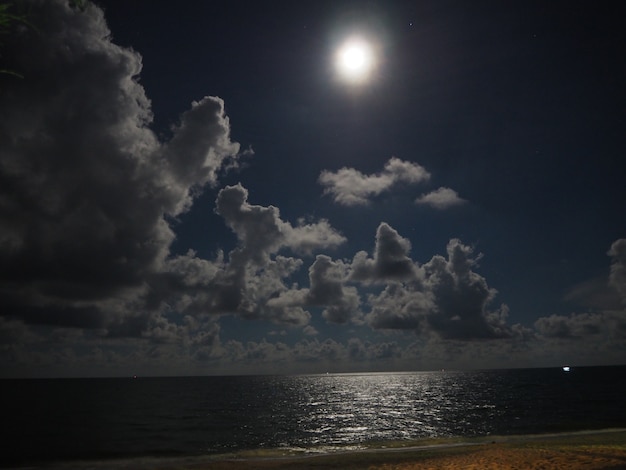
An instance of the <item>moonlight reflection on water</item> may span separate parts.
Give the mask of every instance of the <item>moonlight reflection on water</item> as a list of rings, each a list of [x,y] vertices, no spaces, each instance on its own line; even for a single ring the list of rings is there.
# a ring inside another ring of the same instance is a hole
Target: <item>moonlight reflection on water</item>
[[[303,413],[298,423],[301,431],[309,436],[311,444],[328,443],[339,444],[370,440],[398,439],[417,437],[454,435],[468,418],[458,419],[461,410],[466,410],[471,400],[470,407],[483,413],[496,414],[494,402],[486,393],[480,392],[467,396],[463,389],[467,384],[451,375],[443,380],[440,374],[423,373],[419,374],[384,374],[321,376],[316,381],[306,377],[294,378],[301,391],[302,402],[307,408],[307,413]],[[480,426],[472,431],[478,434],[483,430]],[[329,435],[334,436],[329,443]]]
[[[290,376],[190,377],[166,378],[5,381],[3,391],[4,402],[11,404],[11,413],[4,425],[13,432],[6,443],[5,457],[17,459],[24,455],[46,459],[152,455],[199,455],[257,448],[319,448],[359,445],[369,441],[397,440],[428,437],[525,434],[617,427],[622,427],[626,419],[623,397],[626,392],[625,367],[572,368],[568,374],[558,367],[553,369],[365,374]]]

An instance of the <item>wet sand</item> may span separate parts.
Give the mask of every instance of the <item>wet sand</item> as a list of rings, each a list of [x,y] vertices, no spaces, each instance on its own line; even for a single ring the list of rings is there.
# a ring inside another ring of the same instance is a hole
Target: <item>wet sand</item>
[[[565,470],[576,469],[626,469],[626,430],[606,430],[596,432],[535,436],[496,437],[489,439],[478,439],[465,442],[448,442],[396,448],[376,448],[314,456],[298,457],[229,459],[194,464],[176,468],[197,470],[206,469],[228,470],[253,469],[369,469],[373,470],[466,469],[543,469]]]
[[[626,429],[607,430],[570,433],[464,439],[458,438],[375,444],[369,448],[327,451],[320,453],[307,453],[282,449],[271,449],[241,452],[228,455],[170,459],[152,458],[99,462],[74,462],[57,467],[47,465],[43,468],[109,470],[119,469],[192,470],[248,470],[255,469],[276,470],[296,469],[401,470],[440,469],[457,470],[473,469],[544,470],[599,469],[626,469]]]

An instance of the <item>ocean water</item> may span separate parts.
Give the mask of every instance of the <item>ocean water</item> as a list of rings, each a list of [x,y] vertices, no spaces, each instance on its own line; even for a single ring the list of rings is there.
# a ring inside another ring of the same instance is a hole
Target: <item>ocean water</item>
[[[575,368],[568,373],[558,368],[455,372],[451,371],[403,373],[285,376],[8,380],[0,380],[4,434],[0,464],[18,465],[23,463],[153,456],[196,456],[257,448],[311,448],[361,444],[367,442],[441,436],[476,436],[558,432],[626,426],[626,366]]]

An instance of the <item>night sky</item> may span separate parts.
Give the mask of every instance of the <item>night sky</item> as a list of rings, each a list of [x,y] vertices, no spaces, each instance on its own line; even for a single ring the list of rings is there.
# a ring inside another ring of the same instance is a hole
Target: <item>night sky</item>
[[[9,8],[17,17],[0,35],[0,160],[0,374],[5,377],[299,373],[626,364],[626,47],[625,8],[620,2],[536,1],[269,1],[191,2],[22,0]],[[362,48],[347,52],[343,47],[356,41]]]

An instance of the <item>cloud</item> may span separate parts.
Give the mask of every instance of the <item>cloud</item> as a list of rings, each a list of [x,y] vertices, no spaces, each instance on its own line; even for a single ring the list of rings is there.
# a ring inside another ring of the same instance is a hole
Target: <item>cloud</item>
[[[315,274],[320,258],[313,264],[311,278],[311,289],[300,289],[288,287],[285,281],[303,266],[303,259],[277,254],[283,249],[302,254],[308,254],[321,249],[332,249],[345,241],[344,237],[337,232],[324,220],[307,224],[301,221],[295,226],[281,219],[279,210],[272,206],[265,207],[248,203],[248,192],[241,184],[224,187],[217,195],[215,212],[224,217],[226,225],[232,229],[238,240],[238,244],[226,257],[220,252],[214,261],[199,259],[193,250],[184,255],[168,258],[164,264],[164,271],[155,277],[152,302],[157,305],[167,303],[179,314],[200,316],[209,315],[236,314],[249,319],[261,319],[285,326],[303,326],[308,324],[312,315],[305,309],[321,299],[324,294],[329,294],[323,301],[333,319],[338,320],[340,315],[348,316],[355,299],[358,305],[358,296],[349,288],[340,288],[340,296],[333,298],[334,290],[325,291],[333,282]],[[312,300],[308,292],[318,292],[317,297]],[[336,269],[342,269],[338,263]]]
[[[490,311],[489,306],[495,298],[496,290],[489,287],[485,279],[472,270],[480,256],[473,257],[473,249],[457,239],[451,239],[447,247],[448,258],[437,255],[421,267],[414,268],[415,273],[423,271],[423,275],[402,282],[390,283],[378,294],[371,294],[368,299],[371,309],[365,320],[375,329],[414,330],[421,333],[433,332],[443,338],[468,340],[473,339],[506,338],[512,335],[511,329],[506,323],[508,309],[505,305]],[[357,268],[363,265],[362,257],[356,257]],[[403,256],[402,250],[397,251]]]
[[[353,260],[351,278],[353,280],[369,283],[373,283],[416,278],[418,271],[416,265],[408,256],[412,245],[409,240],[400,236],[392,227],[385,223],[381,223],[377,229],[376,236],[376,243],[373,258],[369,258],[366,252],[362,251],[357,253]]]
[[[343,261],[334,261],[326,255],[318,255],[309,269],[309,288],[286,290],[268,301],[268,306],[276,308],[283,308],[287,307],[296,308],[323,307],[322,316],[329,322],[339,324],[358,319],[359,313],[360,297],[358,291],[354,286],[346,286],[348,267]]]
[[[18,347],[39,342],[43,340],[30,329],[21,321],[8,319],[0,317],[0,354],[5,355],[14,355]],[[15,356],[13,359],[17,359]]]
[[[302,260],[296,258],[280,256],[265,259],[263,265],[241,257],[242,249],[236,248],[230,255],[230,262],[217,260],[213,262],[197,259],[193,253],[177,257],[167,264],[176,268],[162,275],[160,287],[154,295],[158,296],[156,303],[167,303],[176,314],[198,317],[235,314],[247,319],[262,319],[286,326],[305,326],[312,315],[294,303],[277,303],[273,300],[290,290],[284,282],[302,266]],[[186,265],[191,270],[198,269],[191,277],[186,275]]]
[[[563,298],[564,300],[589,309],[596,310],[602,310],[619,309],[621,305],[621,300],[620,296],[614,287],[608,282],[606,277],[600,277],[588,280],[579,283],[571,287],[565,294]]]
[[[250,341],[245,344],[232,340],[227,343],[227,347],[229,351],[229,359],[234,362],[246,363],[256,365],[266,363],[271,363],[276,364],[285,363],[290,359],[291,353],[289,346],[281,342],[270,343],[264,339],[259,342]]]
[[[509,337],[511,334],[505,322],[508,314],[508,308],[504,305],[493,311],[487,309],[497,294],[496,290],[489,287],[484,277],[472,271],[481,255],[473,256],[473,249],[457,239],[451,239],[447,246],[448,259],[438,256],[433,257],[424,267],[427,279],[426,284],[434,295],[437,308],[435,314],[429,317],[429,322],[431,326],[445,337],[454,338],[496,338]]]
[[[71,9],[65,0],[23,0],[35,29],[23,27],[3,38],[2,60],[25,78],[2,77],[0,131],[0,362],[15,371],[29,364],[49,373],[56,362],[93,374],[94,364],[125,374],[129,363],[152,373],[206,373],[207,367],[229,373],[242,364],[257,373],[259,364],[291,364],[294,371],[321,360],[325,366],[401,362],[413,367],[417,357],[430,357],[444,361],[462,355],[464,359],[519,353],[532,342],[551,352],[559,349],[571,354],[584,341],[623,352],[626,328],[622,306],[626,298],[626,239],[615,240],[608,253],[611,258],[610,276],[603,285],[622,301],[614,302],[601,287],[585,285],[585,296],[604,295],[587,305],[596,311],[540,318],[532,329],[507,323],[507,306],[493,306],[497,293],[477,271],[478,254],[459,240],[451,239],[444,254],[422,264],[411,259],[411,242],[386,223],[378,225],[373,250],[338,260],[323,253],[348,241],[326,220],[283,220],[277,207],[250,204],[248,190],[239,184],[218,189],[224,174],[239,165],[244,154],[231,138],[230,123],[221,98],[209,96],[196,100],[171,126],[171,138],[161,138],[152,131],[152,105],[139,81],[143,58],[135,51],[113,44],[101,10],[90,2],[82,13]],[[426,183],[431,175],[420,165],[392,157],[380,172],[368,175],[352,168],[321,172],[319,182],[336,203],[348,206],[369,204],[376,197],[399,186]],[[215,211],[238,240],[235,248],[206,260],[192,250],[178,255],[171,250],[176,235],[171,221],[191,209],[204,189],[216,191]],[[295,343],[221,340],[220,321],[223,314],[280,325],[274,331],[301,330],[305,339]],[[394,333],[395,341],[319,339],[315,315],[334,325],[349,323],[365,337]],[[443,209],[466,202],[452,189],[442,187],[419,197],[415,203]],[[506,338],[511,341],[469,341]]]
[[[610,270],[609,283],[618,293],[622,299],[622,303],[626,304],[626,239],[617,239],[612,245],[607,254],[612,258]]]
[[[235,233],[239,241],[238,247],[230,253],[230,263],[224,270],[230,274],[224,277],[215,290],[218,295],[221,290],[231,291],[235,296],[230,306],[231,313],[239,313],[249,318],[265,318],[281,324],[300,326],[308,323],[311,315],[303,308],[317,303],[325,295],[322,302],[329,307],[324,315],[335,321],[346,321],[356,300],[358,306],[358,296],[349,289],[343,290],[336,296],[335,290],[325,291],[332,285],[332,281],[325,282],[323,275],[316,275],[317,268],[326,256],[319,255],[310,272],[311,280],[311,290],[289,290],[283,281],[303,264],[299,259],[274,255],[281,249],[288,249],[301,254],[308,254],[323,248],[334,248],[347,240],[336,231],[324,220],[315,223],[305,224],[301,221],[295,226],[282,220],[278,209],[272,206],[267,207],[252,205],[247,202],[248,191],[239,184],[234,186],[228,186],[219,192],[216,203],[216,212],[224,217],[226,223]],[[204,297],[201,289],[199,295]]]
[[[319,335],[319,331],[317,329],[310,325],[308,325],[303,328],[303,333],[307,336],[315,336]]]
[[[371,294],[368,298],[368,302],[371,307],[371,311],[366,317],[367,322],[373,329],[400,330],[412,330],[420,334],[425,334],[429,332],[428,317],[435,309],[434,299],[431,293],[412,285],[390,284],[380,294]]]
[[[305,299],[306,305],[320,305],[326,307],[322,314],[325,319],[333,323],[346,323],[357,314],[360,301],[357,289],[353,287],[345,286],[347,266],[341,261],[333,262],[330,257],[323,255],[318,255],[315,261],[309,270],[310,288]]]
[[[230,139],[230,124],[220,97],[206,97],[193,103],[179,118],[168,141],[161,141],[150,128],[152,115],[150,103],[137,79],[142,67],[140,54],[112,43],[102,10],[90,3],[83,12],[75,11],[63,0],[32,1],[30,20],[39,30],[23,28],[7,39],[6,57],[25,78],[7,80],[1,96],[0,137],[3,143],[0,153],[0,295],[4,308],[2,314],[24,319],[28,323],[96,329],[107,337],[142,337],[158,343],[176,331],[181,322],[163,320],[165,311],[183,316],[238,314],[248,318],[263,318],[281,324],[306,326],[311,315],[298,306],[270,307],[266,300],[288,289],[283,282],[303,265],[300,259],[278,255],[280,249],[307,256],[322,248],[333,248],[346,241],[326,220],[293,225],[281,219],[278,208],[249,205],[247,190],[240,185],[224,187],[217,196],[216,209],[238,238],[239,244],[226,258],[220,251],[214,260],[200,259],[194,251],[173,257],[169,249],[175,237],[169,221],[188,210],[205,186],[217,187],[220,174],[237,165],[241,156],[239,144]]]
[[[260,264],[264,263],[268,256],[283,247],[289,248],[297,253],[309,254],[313,251],[320,248],[333,248],[345,242],[345,238],[331,227],[325,219],[313,224],[305,224],[301,222],[295,227],[288,223],[281,220],[278,208],[272,206],[266,207],[251,205],[247,202],[248,192],[240,183],[235,186],[228,186],[219,192],[216,205],[216,212],[224,217],[227,224],[236,234],[241,244],[243,256]]]
[[[346,349],[344,345],[332,339],[327,339],[321,342],[316,339],[312,340],[306,339],[295,344],[292,350],[294,360],[297,362],[311,362],[316,363],[322,361],[330,361],[336,363],[343,361],[346,357]]]
[[[218,319],[176,306],[183,315],[183,322],[173,322],[163,312],[118,317],[121,323],[109,325],[109,342],[91,350],[94,343],[87,335],[99,334],[97,329],[91,333],[69,334],[69,330],[58,327],[44,337],[17,320],[0,318],[0,335],[4,338],[0,353],[3,362],[14,366],[28,364],[50,370],[51,365],[62,363],[89,370],[95,363],[122,368],[128,361],[156,370],[165,366],[177,371],[201,372],[207,363],[221,371],[253,372],[279,364],[286,371],[356,370],[373,367],[470,367],[477,362],[487,367],[535,364],[548,366],[561,363],[593,364],[599,362],[619,363],[626,348],[626,317],[622,309],[548,316],[537,320],[532,329],[519,325],[507,326],[507,307],[489,308],[496,294],[483,277],[474,272],[481,254],[453,238],[446,247],[447,256],[435,256],[423,265],[413,262],[417,276],[372,283],[370,278],[357,282],[349,276],[354,269],[350,263],[319,254],[309,269],[309,288],[287,287],[284,282],[303,262],[297,259],[273,255],[261,268],[251,261],[242,282],[243,288],[237,296],[239,313],[250,318],[263,318],[283,325],[300,326],[305,336],[319,336],[317,329],[307,323],[312,316],[303,308],[323,306],[327,321],[342,322],[358,318],[353,309],[366,308],[365,323],[375,330],[411,331],[412,343],[406,343],[407,336],[395,335],[400,341],[369,341],[354,337],[343,343],[328,338],[324,341],[305,339],[295,343],[220,341]],[[219,255],[214,262],[199,259],[192,253],[170,260],[172,273],[190,271],[189,276],[183,276],[190,297],[212,291],[212,285],[233,267]],[[395,252],[405,258],[410,246],[389,226],[381,230],[401,248]],[[359,291],[350,282],[375,289],[382,285],[382,292],[370,292],[365,303],[360,303]],[[618,251],[611,249],[612,266],[619,262]],[[477,339],[501,339],[497,341],[470,341]],[[79,356],[76,351],[91,351]],[[612,269],[611,280],[617,279]]]
[[[576,285],[566,296],[566,300],[575,301],[587,308],[586,312],[574,312],[568,315],[556,314],[538,318],[534,323],[534,328],[528,336],[528,343],[537,361],[548,360],[552,363],[576,363],[587,365],[623,363],[626,351],[626,310],[624,306],[625,283],[624,268],[626,264],[624,255],[625,239],[618,239],[611,246],[607,253],[611,258],[611,265],[608,279],[593,279]]]
[[[423,195],[416,199],[415,203],[419,205],[425,205],[441,210],[464,204],[466,201],[458,196],[457,192],[449,188],[441,187],[431,192]]]
[[[175,234],[166,220],[187,210],[204,185],[216,185],[218,173],[239,157],[239,144],[231,141],[222,99],[205,96],[182,115],[168,142],[161,142],[150,128],[152,117],[150,103],[137,79],[142,67],[140,54],[113,44],[101,10],[90,3],[83,12],[72,10],[66,1],[29,1],[29,21],[38,28],[19,28],[7,38],[3,54],[25,78],[3,80],[0,123],[0,255],[1,300],[12,307],[6,314],[15,314],[33,322],[55,322],[79,326],[101,326],[111,314],[112,297],[123,303],[145,292],[145,281],[163,269]]]
[[[368,341],[363,341],[358,338],[350,338],[347,343],[346,347],[348,356],[351,360],[358,362],[397,359],[402,356],[402,347],[395,341],[390,342],[372,343]]]
[[[543,337],[570,340],[587,340],[594,337],[606,340],[626,339],[626,310],[622,307],[626,301],[626,239],[619,239],[612,243],[607,255],[611,257],[610,273],[607,280],[594,279],[577,285],[567,296],[567,300],[582,300],[587,306],[595,311],[565,315],[559,315],[555,314],[537,319],[534,324],[536,332]],[[621,299],[621,306],[617,298]]]
[[[421,166],[415,163],[404,161],[393,156],[385,165],[383,172],[370,175],[366,175],[355,169],[345,167],[333,173],[327,170],[322,171],[318,180],[324,188],[324,193],[332,196],[334,201],[344,206],[366,205],[376,196],[398,184],[404,183],[409,184],[415,184],[429,180],[430,174]]]
[[[562,315],[553,315],[539,318],[534,324],[537,333],[547,338],[574,339],[588,339],[593,336],[612,337],[626,339],[626,316],[624,312],[614,311],[605,311],[607,312],[589,313],[574,313],[568,316]]]

